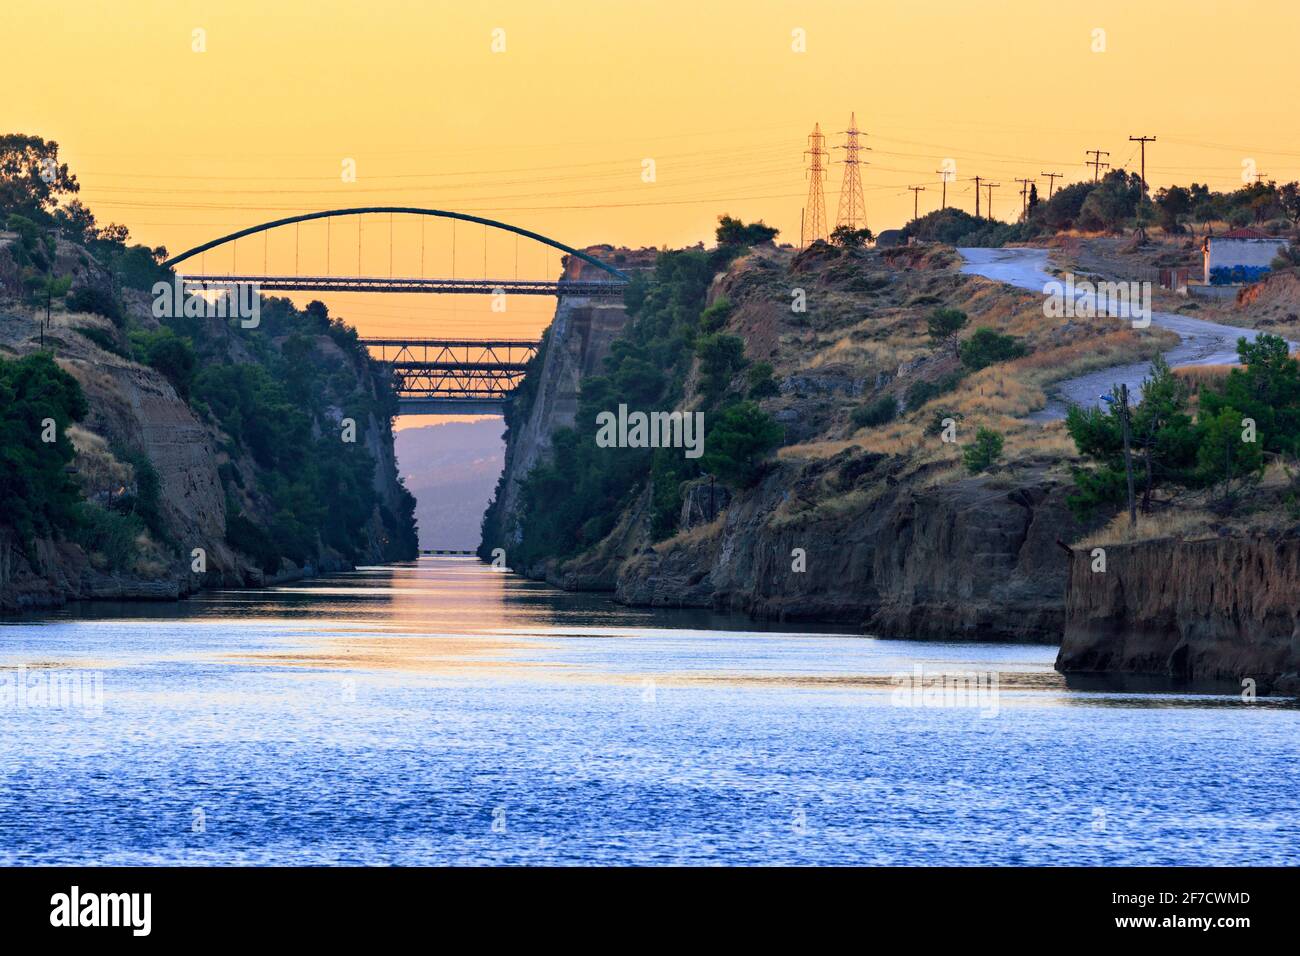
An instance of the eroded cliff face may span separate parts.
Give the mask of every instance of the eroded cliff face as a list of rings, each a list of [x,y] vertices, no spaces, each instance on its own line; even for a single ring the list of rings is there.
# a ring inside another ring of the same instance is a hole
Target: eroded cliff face
[[[884,637],[1058,642],[1063,624],[1067,550],[1057,542],[1072,540],[1081,530],[1066,507],[1067,476],[1048,459],[977,477],[952,476],[950,465],[920,465],[907,454],[872,453],[850,445],[839,454],[780,457],[770,463],[758,484],[732,492],[705,475],[684,488],[677,533],[661,541],[653,537],[653,478],[632,497],[605,538],[575,556],[542,560],[516,570],[567,589],[607,591],[631,605],[716,608],[767,619],[834,622]],[[789,443],[852,435],[848,412],[868,391],[887,385],[897,373],[863,368],[842,358],[856,340],[819,339],[799,315],[790,315],[783,259],[765,251],[748,258],[714,279],[709,299],[733,304],[726,329],[745,338],[747,355],[777,362],[780,394],[769,401]],[[547,451],[552,430],[572,425],[581,380],[600,368],[585,361],[592,338],[562,313],[552,331],[555,352],[537,373],[537,399],[526,422],[509,435],[504,497],[517,534],[519,514],[518,485]],[[813,269],[832,290],[829,300],[847,323],[859,323],[867,313],[856,299],[839,300],[840,288],[865,287],[869,297],[904,281],[898,272],[864,277],[828,252],[830,263],[796,261],[794,271]],[[890,293],[895,301],[972,293],[936,259],[935,265],[906,274],[907,290]],[[698,394],[699,367],[686,375],[687,408]],[[600,336],[599,357],[608,351],[612,322]]]
[[[517,410],[510,426],[502,475],[485,532],[485,543],[501,543],[507,550],[519,540],[521,484],[530,471],[550,453],[552,436],[561,429],[574,426],[580,385],[582,379],[600,372],[611,345],[627,324],[627,312],[620,298],[565,296],[558,300],[555,315],[547,332],[540,368],[534,372],[529,406]],[[609,276],[582,260],[566,256],[563,278],[571,280],[605,280]],[[607,258],[612,250],[602,248],[590,250]]]
[[[30,549],[21,548],[13,536],[0,528],[0,607],[8,611],[55,605],[77,599],[176,599],[194,591],[205,581],[235,585],[252,583],[254,569],[225,543],[226,512],[213,437],[161,374],[81,342],[72,331],[56,328],[50,335],[63,345],[60,366],[79,380],[91,411],[78,428],[76,444],[103,444],[98,456],[120,466],[130,482],[134,476],[107,448],[132,448],[146,456],[158,476],[160,513],[168,533],[174,540],[205,551],[208,575],[191,574],[189,557],[155,551],[131,569],[109,568],[68,540],[38,539]],[[114,494],[114,487],[96,488],[93,479],[83,489],[88,496]],[[81,453],[74,464],[84,474],[90,467]]]
[[[275,511],[250,457],[210,418],[201,418],[161,372],[124,357],[126,339],[109,320],[91,313],[56,313],[43,341],[62,369],[78,380],[90,412],[71,432],[77,454],[71,465],[86,501],[103,506],[138,491],[139,471],[132,461],[146,461],[157,475],[160,528],[127,566],[115,566],[63,536],[23,544],[7,526],[0,501],[0,610],[11,612],[85,599],[178,599],[203,588],[257,586],[350,567],[352,563],[322,543],[302,565],[286,559],[272,572],[227,542],[228,506],[233,499],[251,520],[268,524]],[[357,433],[374,463],[373,483],[380,504],[398,513],[404,493],[399,481],[389,420],[372,412],[358,424]],[[26,307],[11,298],[0,301],[0,356],[17,359],[40,348],[39,328]],[[380,408],[384,384],[369,362],[345,352],[326,336],[315,336],[315,349],[330,356]],[[357,560],[376,564],[392,559],[389,530],[376,509],[363,529]],[[224,319],[205,320],[204,336],[233,363],[254,363],[257,359]],[[150,321],[149,299],[144,293],[123,291],[123,306],[141,323]],[[94,261],[88,258],[76,281],[93,283],[101,278]],[[334,428],[344,412],[331,408],[315,428]],[[222,482],[223,467],[241,475],[237,485]],[[203,550],[203,571],[193,570],[194,548]]]
[[[1056,668],[1068,674],[1119,673],[1149,675],[1181,681],[1221,681],[1239,687],[1249,678],[1261,693],[1300,690],[1300,536],[1253,536],[1194,541],[1156,541],[1105,547],[1105,571],[1094,571],[1090,553],[1077,551],[1070,560],[1064,636]]]
[[[625,326],[627,315],[621,301],[567,296],[560,299],[550,328],[531,406],[511,434],[507,447],[502,481],[498,488],[497,535],[507,546],[518,541],[520,487],[524,478],[550,451],[552,437],[557,430],[573,426],[578,406],[579,385],[583,378],[598,373],[611,344]]]
[[[983,477],[927,490],[890,482],[895,463],[881,456],[844,455],[808,469],[787,465],[770,473],[758,487],[737,496],[715,521],[656,548],[632,546],[613,574],[618,599],[627,603],[661,606],[701,606],[744,612],[763,619],[841,622],[884,637],[1056,641],[1063,621],[1066,556],[1056,541],[1073,532],[1061,482],[1050,477],[1009,488]],[[549,570],[548,577],[566,585],[595,578],[585,557]],[[816,503],[803,511],[789,506],[801,498]]]

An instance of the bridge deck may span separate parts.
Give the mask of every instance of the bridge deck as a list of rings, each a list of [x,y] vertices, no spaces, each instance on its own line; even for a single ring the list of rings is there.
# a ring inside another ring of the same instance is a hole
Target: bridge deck
[[[621,296],[626,286],[624,282],[613,280],[609,281],[573,280],[543,281],[508,279],[490,279],[306,276],[227,274],[223,275],[193,275],[181,277],[186,290],[197,290],[207,286],[255,285],[261,291],[336,291],[394,293],[456,294],[488,295]]]

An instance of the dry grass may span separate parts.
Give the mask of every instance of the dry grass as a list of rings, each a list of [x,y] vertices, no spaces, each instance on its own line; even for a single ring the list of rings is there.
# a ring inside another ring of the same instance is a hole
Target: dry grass
[[[1248,502],[1225,514],[1215,508],[1215,491],[1207,490],[1185,494],[1173,507],[1146,515],[1138,512],[1136,528],[1130,528],[1127,510],[1122,510],[1107,525],[1077,542],[1075,547],[1084,548],[1165,539],[1190,541],[1216,539],[1226,534],[1265,535],[1290,532],[1296,525],[1296,517],[1287,502],[1287,496],[1296,486],[1297,477],[1284,461],[1269,462],[1259,482],[1247,496]]]
[[[71,425],[68,430],[68,436],[75,450],[75,464],[78,480],[84,492],[89,495],[99,492],[117,491],[133,481],[134,470],[130,464],[118,460],[111,452],[104,438],[77,425]]]
[[[1232,369],[1241,368],[1241,365],[1199,365],[1195,366],[1180,366],[1172,370],[1174,374],[1178,376],[1188,384],[1191,394],[1198,394],[1203,388],[1217,386],[1223,383]]]
[[[690,547],[718,534],[722,529],[725,511],[721,511],[712,522],[697,525],[688,530],[676,534],[652,546],[657,553],[664,554],[672,551],[679,547]]]
[[[1065,461],[1076,459],[1078,455],[1074,442],[1066,430],[1064,421],[1058,420],[1044,423],[1027,423],[1025,427],[1018,428],[1007,440],[1004,450],[1004,457],[1012,461],[1038,459],[1059,459]]]
[[[864,340],[859,336],[855,337],[855,332],[862,333],[865,329],[858,327],[837,338],[830,344],[822,347],[803,365],[802,369],[815,369],[838,365],[845,365],[892,370],[923,353],[925,348],[918,338],[895,333],[888,336],[883,340]]]
[[[833,457],[850,448],[860,449],[864,447],[862,442],[855,440],[826,440],[786,446],[779,449],[777,453],[777,458],[785,460],[819,460]]]
[[[1150,514],[1139,513],[1136,526],[1131,527],[1127,510],[1117,515],[1105,526],[1075,543],[1074,548],[1089,548],[1163,539],[1193,540],[1217,536],[1209,526],[1215,518],[1211,513],[1200,508],[1190,509],[1179,508],[1175,510],[1157,512]]]

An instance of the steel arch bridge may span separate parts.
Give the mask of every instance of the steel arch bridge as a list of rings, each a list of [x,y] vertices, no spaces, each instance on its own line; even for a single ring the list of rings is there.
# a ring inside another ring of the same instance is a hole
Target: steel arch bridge
[[[358,217],[357,275],[295,275],[271,274],[266,269],[265,238],[263,247],[264,267],[260,273],[233,270],[227,274],[186,275],[177,270],[185,291],[252,285],[260,291],[301,291],[499,295],[620,296],[630,276],[592,255],[534,231],[496,220],[454,211],[405,206],[366,206],[326,210],[281,218],[238,230],[194,247],[168,259],[161,265],[174,268],[211,250],[231,243],[237,261],[238,240],[290,225],[295,226],[295,268],[298,259],[297,228],[300,223],[377,214],[421,216],[483,225],[486,229],[494,229],[525,238],[577,258],[603,273],[602,277],[536,280],[482,278],[366,276],[361,274],[360,221]],[[500,411],[524,376],[527,362],[537,351],[536,341],[414,338],[362,338],[376,360],[389,366],[402,414],[448,414]],[[329,273],[330,242],[326,240],[326,265]],[[453,229],[453,272],[455,258]],[[390,272],[392,251],[390,230]]]

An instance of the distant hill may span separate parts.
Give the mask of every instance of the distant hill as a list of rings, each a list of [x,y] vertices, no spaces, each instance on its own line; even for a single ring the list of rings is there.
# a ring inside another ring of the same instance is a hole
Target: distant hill
[[[421,549],[475,549],[479,544],[481,520],[502,469],[504,450],[502,419],[494,418],[478,422],[455,422],[403,429],[396,433],[395,440],[399,471],[417,502],[416,511]]]

